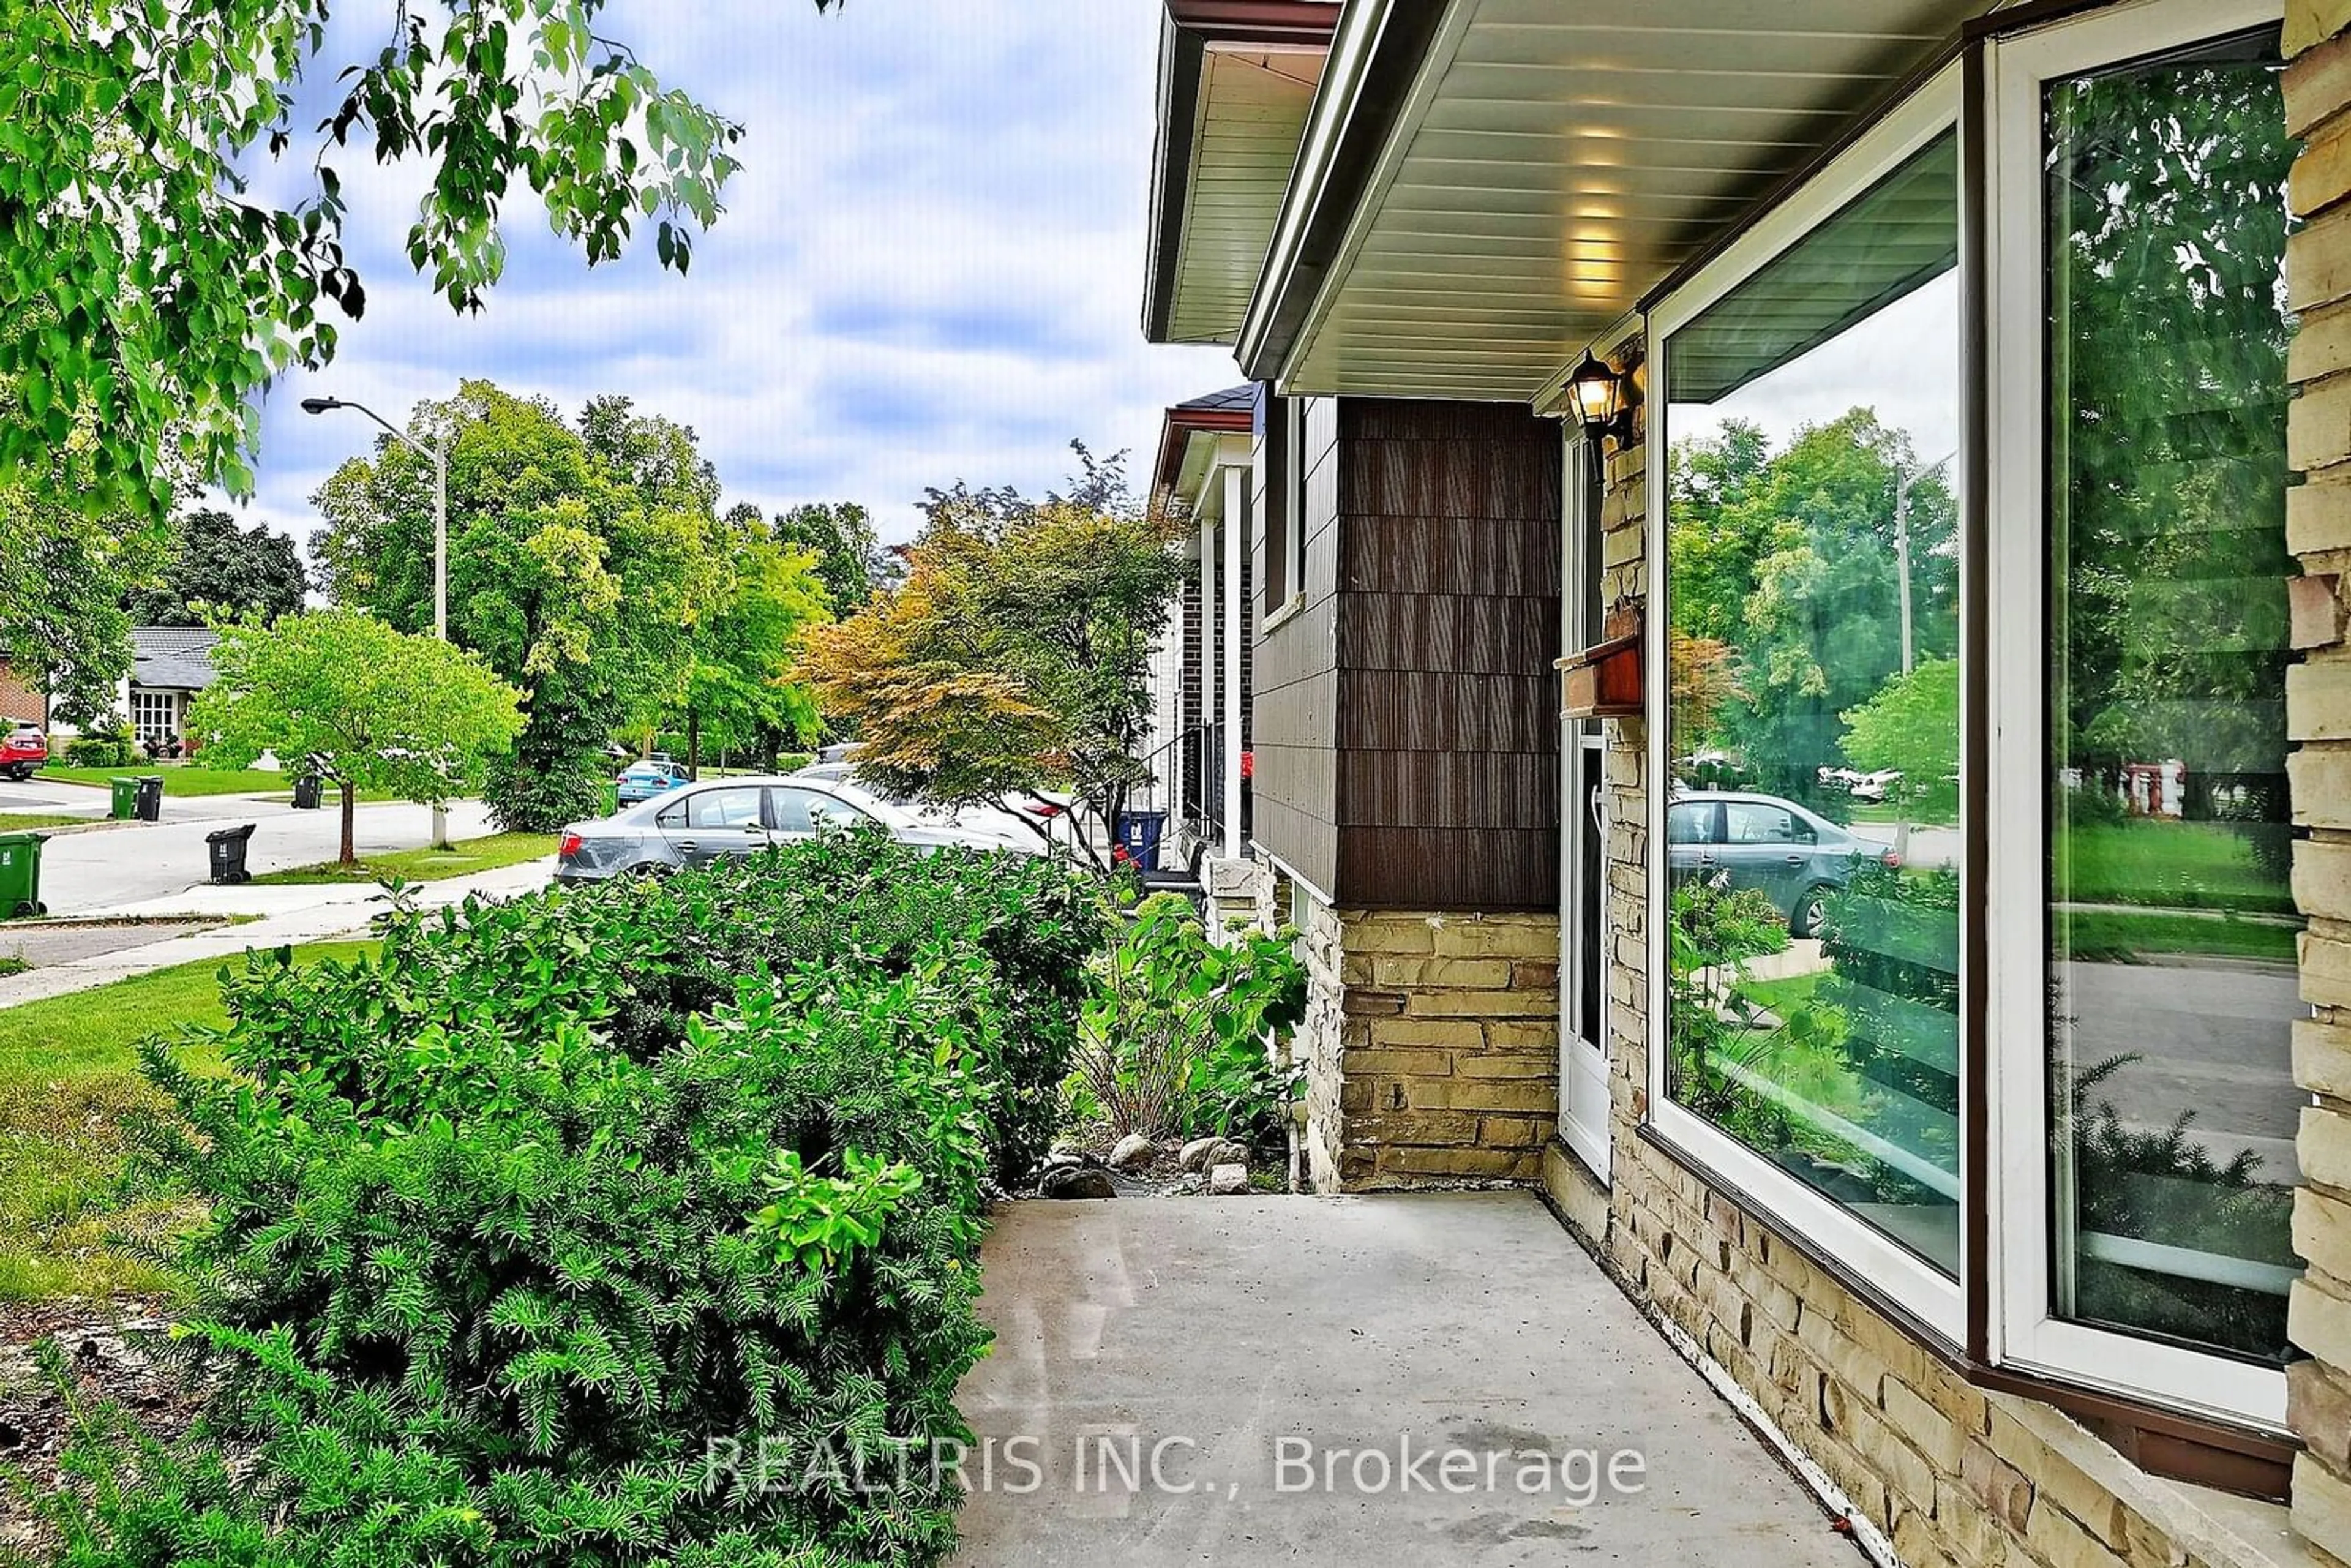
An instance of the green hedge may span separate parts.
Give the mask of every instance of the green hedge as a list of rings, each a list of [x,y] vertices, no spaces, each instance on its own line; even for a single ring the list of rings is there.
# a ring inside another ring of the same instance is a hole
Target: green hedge
[[[152,1046],[147,1065],[188,1124],[164,1157],[210,1212],[184,1258],[203,1304],[191,1342],[227,1372],[197,1446],[169,1452],[98,1437],[80,1457],[89,1485],[51,1502],[76,1567],[225,1563],[935,1564],[952,1550],[955,1488],[928,1463],[931,1444],[967,1437],[952,1394],[987,1341],[974,1312],[985,1177],[1048,1137],[1088,954],[1100,936],[1085,891],[1048,863],[1016,857],[919,856],[879,840],[829,841],[708,871],[392,919],[381,962],[294,968],[258,959],[225,988],[232,1022],[215,1039],[232,1076],[199,1076]],[[709,1453],[756,1455],[764,1437],[771,1469],[711,1470]],[[261,1462],[222,1466],[214,1440]]]

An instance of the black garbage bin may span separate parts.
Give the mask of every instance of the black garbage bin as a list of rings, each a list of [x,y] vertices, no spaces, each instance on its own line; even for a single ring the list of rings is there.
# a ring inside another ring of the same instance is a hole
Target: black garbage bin
[[[295,809],[311,810],[319,809],[321,801],[321,783],[317,775],[302,775],[294,781],[292,804]]]
[[[250,882],[253,876],[246,867],[248,846],[257,824],[247,823],[235,828],[217,831],[207,835],[211,882],[216,884],[239,884]]]
[[[1116,822],[1116,836],[1121,857],[1143,872],[1158,870],[1159,851],[1167,812],[1155,810],[1137,810],[1121,813]]]
[[[148,822],[159,822],[164,781],[161,776],[149,775],[139,777],[136,804],[136,813],[138,820]]]

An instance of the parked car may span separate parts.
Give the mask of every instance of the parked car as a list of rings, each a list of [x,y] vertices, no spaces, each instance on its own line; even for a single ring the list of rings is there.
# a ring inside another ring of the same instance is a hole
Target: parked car
[[[855,789],[874,796],[927,825],[951,827],[996,838],[1011,846],[1031,852],[1052,841],[1052,818],[1061,810],[1046,803],[1041,810],[1023,813],[1018,802],[1022,797],[1008,795],[999,803],[967,805],[952,810],[889,792],[859,777],[854,763],[845,760],[814,762],[798,770],[790,777]]]
[[[1827,894],[1844,885],[1862,864],[1876,862],[1893,868],[1900,863],[1894,850],[1859,838],[1797,803],[1775,796],[1729,791],[1694,791],[1677,794],[1668,804],[1668,866],[1675,879],[1719,874],[1732,887],[1761,890],[1784,917],[1792,936],[1808,937],[1818,932]]]
[[[949,825],[929,824],[852,785],[793,778],[728,778],[676,788],[600,821],[567,825],[559,842],[557,881],[567,883],[596,882],[632,873],[662,873],[810,837],[828,825],[879,826],[898,841],[931,850],[952,847],[985,852],[1039,852],[997,837]]]
[[[617,801],[624,805],[644,801],[683,787],[689,781],[685,768],[671,761],[656,758],[636,762],[622,769],[617,778]]]
[[[1890,788],[1900,781],[1903,776],[1898,769],[1886,769],[1866,772],[1840,768],[1823,768],[1818,770],[1817,779],[1824,788],[1842,790],[1858,801],[1874,804],[1884,802]]]
[[[0,776],[19,782],[26,781],[48,760],[48,749],[45,731],[31,724],[17,724],[0,736]]]

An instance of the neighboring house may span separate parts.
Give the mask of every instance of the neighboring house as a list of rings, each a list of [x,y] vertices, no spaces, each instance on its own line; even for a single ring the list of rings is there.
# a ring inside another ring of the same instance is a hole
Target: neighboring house
[[[0,660],[0,729],[13,723],[29,723],[47,729],[48,704],[45,688],[35,677],[17,672],[6,660]]]
[[[1154,662],[1154,731],[1144,748],[1156,782],[1141,803],[1170,813],[1160,865],[1192,872],[1220,914],[1253,914],[1259,870],[1245,851],[1250,817],[1251,649],[1255,604],[1248,542],[1256,388],[1246,385],[1190,401],[1167,410],[1153,486],[1153,504],[1186,524],[1182,553],[1192,565]]]
[[[214,679],[211,657],[218,634],[207,628],[137,627],[132,630],[133,665],[122,686],[121,705],[138,743],[162,746],[186,737],[185,720],[189,704]]]
[[[1513,0],[1167,0],[1144,328],[1153,341],[1228,343],[1258,393],[1245,517],[1252,697],[1249,856],[1263,920],[1298,922],[1310,956],[1307,1149],[1323,1191],[1499,1177],[1535,1185],[1670,1337],[1789,1450],[1876,1555],[1916,1564],[2295,1562],[2284,1510],[2226,1504],[2174,1479],[2280,1500],[2306,1542],[2351,1561],[2351,669],[2342,582],[2351,539],[2351,45],[2343,7],[2206,0],[1992,7],[1942,0],[1582,7]],[[1743,960],[1736,892],[1786,908],[1822,894],[1828,935]],[[1203,465],[1228,461],[1218,429],[1159,478],[1197,508]],[[2147,763],[2179,780],[2178,813],[2124,809]],[[1836,778],[1907,770],[1890,804],[1837,796]]]

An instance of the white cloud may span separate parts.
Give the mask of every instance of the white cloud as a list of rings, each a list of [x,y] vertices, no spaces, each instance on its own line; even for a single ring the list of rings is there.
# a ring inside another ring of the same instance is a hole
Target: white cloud
[[[662,273],[645,252],[594,270],[553,235],[528,196],[510,206],[508,273],[479,318],[458,319],[410,269],[400,249],[423,187],[421,172],[338,158],[351,206],[352,256],[369,287],[366,318],[343,329],[338,361],[324,374],[290,376],[268,399],[256,515],[302,537],[311,526],[306,497],[340,460],[366,448],[371,431],[356,416],[305,419],[298,400],[322,392],[371,403],[391,418],[476,374],[570,408],[608,391],[695,426],[732,497],[774,507],[807,499],[863,500],[893,537],[911,533],[922,488],[958,478],[1040,491],[1068,473],[1071,436],[1149,462],[1164,406],[1238,379],[1226,350],[1153,348],[1140,340],[1139,308],[1159,6],[1149,0],[858,0],[823,19],[803,0],[737,0],[684,7],[657,0],[621,0],[599,28],[632,43],[656,72],[748,127],[725,218],[698,246],[689,277]],[[336,47],[352,58],[379,41],[345,21]]]

